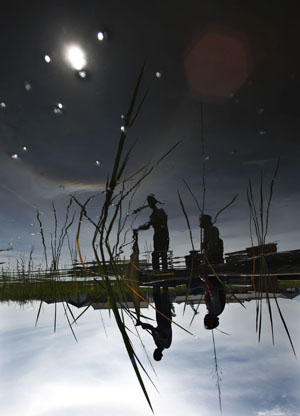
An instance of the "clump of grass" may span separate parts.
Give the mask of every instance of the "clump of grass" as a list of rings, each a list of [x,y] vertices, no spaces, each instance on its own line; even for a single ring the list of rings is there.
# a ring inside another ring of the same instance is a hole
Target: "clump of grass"
[[[256,330],[258,334],[258,340],[260,341],[261,337],[263,310],[262,303],[263,297],[263,293],[266,293],[266,301],[268,309],[273,343],[274,345],[274,332],[272,306],[271,303],[270,292],[273,292],[273,297],[282,323],[284,327],[294,354],[296,357],[296,354],[292,340],[287,325],[280,308],[276,294],[273,288],[270,276],[268,272],[268,268],[264,252],[269,223],[270,208],[273,195],[274,184],[278,173],[280,159],[278,159],[269,188],[269,194],[266,210],[264,204],[264,194],[263,177],[262,170],[260,177],[259,200],[258,208],[254,200],[252,184],[251,180],[249,179],[247,190],[247,199],[250,211],[250,236],[252,248],[254,247],[252,228],[254,228],[258,246],[260,246],[261,250],[258,260],[258,268],[259,272],[258,285],[258,295],[259,299],[256,302]],[[255,273],[256,265],[256,257],[253,249],[253,274]]]

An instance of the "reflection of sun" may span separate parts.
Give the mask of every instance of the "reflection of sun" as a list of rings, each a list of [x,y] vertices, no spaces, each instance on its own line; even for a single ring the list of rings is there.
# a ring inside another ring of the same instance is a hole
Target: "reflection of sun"
[[[86,65],[86,60],[85,55],[82,49],[75,45],[73,45],[66,48],[66,58],[71,65],[74,69],[79,70],[83,69]]]

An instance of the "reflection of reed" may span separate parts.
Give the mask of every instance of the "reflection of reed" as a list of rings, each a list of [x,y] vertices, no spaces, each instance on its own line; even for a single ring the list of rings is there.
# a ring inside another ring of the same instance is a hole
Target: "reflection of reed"
[[[214,370],[212,374],[214,379],[216,380],[216,384],[218,392],[219,404],[220,412],[222,415],[222,409],[221,390],[222,372],[219,365],[217,357],[216,345],[215,343],[214,330],[212,330],[213,351],[214,351]]]
[[[264,206],[264,195],[262,171],[260,177],[259,204],[257,209],[254,199],[251,180],[249,180],[247,191],[247,198],[250,210],[250,235],[253,253],[253,278],[254,288],[258,295],[259,298],[256,302],[256,330],[258,334],[258,339],[260,342],[261,336],[263,307],[262,309],[263,291],[266,295],[266,300],[268,308],[273,343],[274,345],[274,333],[272,309],[270,299],[270,293],[272,293],[278,311],[294,354],[296,356],[295,350],[293,344],[289,331],[281,310],[278,301],[275,291],[274,281],[270,275],[268,270],[268,266],[266,261],[264,248],[266,247],[266,240],[269,224],[270,209],[273,193],[273,189],[279,166],[279,158],[277,163],[270,185],[267,207],[266,212]],[[254,225],[255,233],[257,240],[258,247],[260,251],[258,259],[258,276],[254,278],[257,266],[256,264],[257,258],[253,241],[252,224]]]

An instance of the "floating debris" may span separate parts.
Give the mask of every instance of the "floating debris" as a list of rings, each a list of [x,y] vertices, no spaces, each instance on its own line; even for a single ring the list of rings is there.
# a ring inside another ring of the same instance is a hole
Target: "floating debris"
[[[6,108],[6,106],[5,102],[1,102],[0,105],[1,108]]]
[[[27,152],[28,148],[25,146],[23,146],[22,149],[22,151]]]
[[[265,130],[260,130],[259,134],[262,135],[266,135],[267,133],[267,131]]]
[[[102,165],[101,164],[101,162],[97,160],[96,160],[95,164],[98,166]]]
[[[261,115],[264,113],[264,108],[259,108],[257,112],[260,116]]]
[[[120,128],[123,133],[126,133],[126,129],[125,126],[121,126],[121,128]]]
[[[18,159],[19,159],[19,157],[17,153],[15,153],[11,155],[11,158],[15,160]]]
[[[158,79],[161,78],[162,74],[161,72],[157,71],[155,75],[157,79],[158,77]]]

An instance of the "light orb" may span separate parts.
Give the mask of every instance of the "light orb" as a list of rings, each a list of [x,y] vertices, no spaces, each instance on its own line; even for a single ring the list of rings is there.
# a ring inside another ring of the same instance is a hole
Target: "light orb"
[[[50,63],[51,61],[51,60],[50,56],[46,54],[45,56],[44,54],[44,59],[46,63]]]
[[[97,37],[99,41],[103,41],[104,39],[104,33],[100,31],[99,33],[98,31]]]
[[[86,65],[86,59],[85,55],[83,51],[79,46],[74,45],[69,47],[68,46],[66,53],[66,57],[70,64],[73,68],[79,71],[83,69]]]

